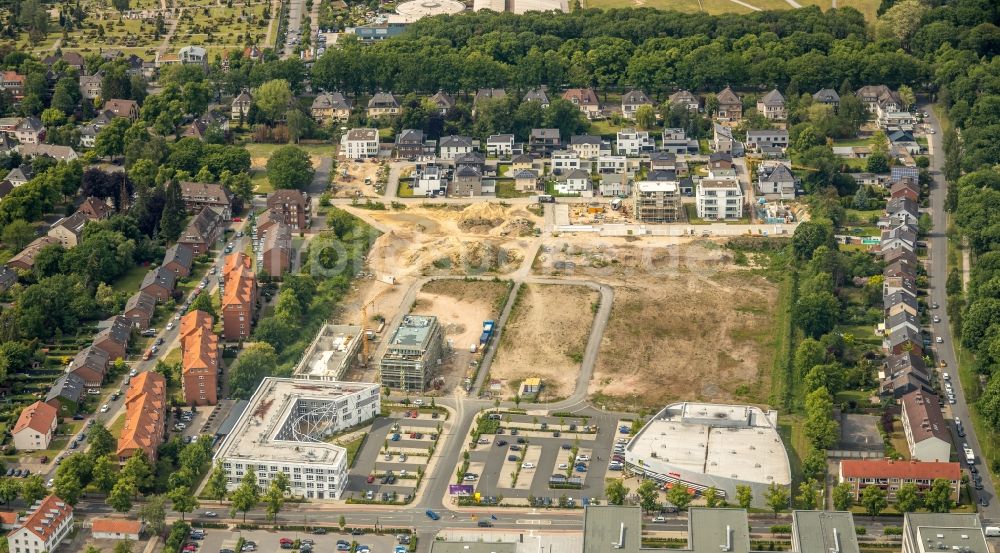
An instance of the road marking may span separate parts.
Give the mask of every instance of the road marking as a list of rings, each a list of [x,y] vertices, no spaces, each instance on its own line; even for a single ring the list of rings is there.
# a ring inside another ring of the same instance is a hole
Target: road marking
[[[553,521],[544,519],[519,519],[514,522],[519,525],[551,525]]]

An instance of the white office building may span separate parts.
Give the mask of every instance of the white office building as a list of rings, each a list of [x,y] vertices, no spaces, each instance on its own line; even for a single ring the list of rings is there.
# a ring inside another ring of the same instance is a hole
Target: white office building
[[[373,419],[380,411],[380,385],[373,383],[327,381],[266,377],[251,398],[246,408],[218,449],[214,459],[221,462],[227,474],[227,487],[231,490],[237,487],[248,470],[255,469],[260,488],[266,488],[279,471],[290,477],[292,495],[312,499],[338,499],[346,487],[348,474],[347,453],[345,448],[325,441],[330,437],[346,429]]]

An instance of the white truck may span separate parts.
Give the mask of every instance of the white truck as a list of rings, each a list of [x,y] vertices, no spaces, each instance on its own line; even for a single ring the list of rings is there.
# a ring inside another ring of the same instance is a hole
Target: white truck
[[[1000,527],[992,526],[987,526],[984,530],[985,535],[988,537],[1000,537]]]
[[[968,464],[975,464],[975,454],[971,448],[966,447],[964,450],[965,458]]]

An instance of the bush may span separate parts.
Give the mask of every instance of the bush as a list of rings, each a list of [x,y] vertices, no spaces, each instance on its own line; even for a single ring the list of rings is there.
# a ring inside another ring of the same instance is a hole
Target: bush
[[[887,536],[901,536],[903,532],[902,527],[892,526],[887,526],[883,528],[883,534]]]
[[[858,526],[855,527],[856,535],[866,535],[867,531],[868,530],[864,527]]]
[[[785,524],[780,524],[778,525],[772,525],[770,528],[770,532],[773,534],[791,534],[791,525]]]

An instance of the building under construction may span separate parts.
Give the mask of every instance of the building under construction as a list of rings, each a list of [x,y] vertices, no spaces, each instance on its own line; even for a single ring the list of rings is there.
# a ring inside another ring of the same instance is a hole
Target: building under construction
[[[671,223],[681,220],[681,197],[678,183],[667,181],[641,181],[634,184],[636,218],[639,222],[648,223]]]
[[[333,381],[343,380],[345,373],[356,363],[363,339],[361,326],[325,324],[319,331],[293,373],[295,378],[312,380]]]
[[[422,392],[427,389],[431,380],[433,368],[441,363],[443,352],[443,341],[441,328],[436,317],[430,316],[406,315],[388,340],[385,352],[379,362],[380,377],[382,385],[394,390]]]

